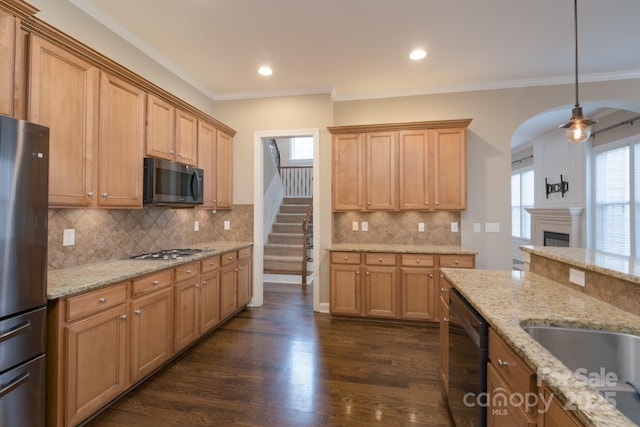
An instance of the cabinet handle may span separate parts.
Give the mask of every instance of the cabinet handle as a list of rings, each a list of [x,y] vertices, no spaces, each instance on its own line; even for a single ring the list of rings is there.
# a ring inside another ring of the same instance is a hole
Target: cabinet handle
[[[510,364],[506,361],[504,361],[500,359],[497,360],[498,366],[503,367],[505,367],[509,365]]]
[[[156,286],[157,284],[158,286],[159,282],[158,280],[154,280],[152,283],[152,285]]]
[[[87,193],[88,198],[89,197],[93,197],[94,196],[94,192],[91,192]]]
[[[170,150],[169,152],[170,154],[174,154],[176,152],[174,150]]]
[[[108,197],[108,193],[105,192],[104,194],[103,192],[101,196],[104,198],[107,198]]]
[[[355,273],[356,275],[360,275],[360,271],[356,271]]]
[[[208,285],[207,284],[207,281],[203,281],[202,284],[204,286]]]
[[[214,267],[216,265],[215,262],[211,262],[210,265],[210,266]]]
[[[127,315],[125,314],[120,316],[122,320],[126,320],[127,319]]]
[[[106,303],[106,297],[101,297],[98,299],[99,303]]]
[[[380,262],[384,261],[383,260],[381,257],[377,260]]]
[[[441,290],[442,294],[443,293],[447,291],[447,288],[442,287]]]
[[[459,263],[459,261],[458,260],[454,260],[454,264],[458,265]]]
[[[344,256],[344,261],[347,261],[348,259],[348,257],[346,256]]]
[[[444,278],[443,274],[440,274],[440,278]]]
[[[239,267],[238,270],[243,270],[243,267]]]
[[[233,260],[233,256],[229,256],[228,258],[229,260]]]
[[[370,206],[371,204],[371,202],[367,202],[367,205]]]
[[[429,278],[433,278],[433,274],[429,274]]]
[[[189,269],[185,272],[187,273],[191,273],[192,271],[193,270]]]
[[[369,276],[370,274],[369,270],[368,272],[367,270],[366,275]]]
[[[444,317],[443,320],[443,322],[448,323],[450,322],[450,319],[448,317]]]
[[[419,264],[420,263],[420,259],[416,259],[416,264]]]
[[[237,268],[233,270],[236,272],[237,272],[240,270]]]
[[[200,285],[199,284],[195,284],[195,288],[200,288]]]
[[[183,157],[181,155],[181,153],[180,153],[175,154],[179,157]]]
[[[437,202],[434,203],[437,205],[441,204],[437,201]]]
[[[141,314],[141,310],[140,309],[137,309],[133,312],[137,315],[140,315]]]

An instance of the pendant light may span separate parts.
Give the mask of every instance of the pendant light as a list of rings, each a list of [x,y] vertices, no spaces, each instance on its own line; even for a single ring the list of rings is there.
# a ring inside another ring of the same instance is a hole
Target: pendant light
[[[587,140],[591,135],[591,125],[597,123],[597,121],[588,119],[583,116],[582,109],[579,104],[578,93],[578,32],[577,9],[577,0],[574,0],[574,21],[575,43],[575,103],[570,121],[558,127],[563,128],[567,128],[566,136],[569,142],[574,143],[581,143]]]

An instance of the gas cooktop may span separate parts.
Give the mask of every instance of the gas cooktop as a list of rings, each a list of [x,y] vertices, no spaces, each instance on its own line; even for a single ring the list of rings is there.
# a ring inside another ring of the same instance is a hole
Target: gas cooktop
[[[200,253],[203,250],[199,249],[168,249],[155,252],[131,256],[130,259],[149,260],[170,260],[179,259]]]

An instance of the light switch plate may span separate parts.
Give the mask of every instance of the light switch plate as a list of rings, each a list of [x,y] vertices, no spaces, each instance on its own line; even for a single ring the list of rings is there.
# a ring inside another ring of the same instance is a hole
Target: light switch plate
[[[73,246],[75,243],[75,229],[64,229],[63,232],[63,246]]]
[[[194,231],[197,231],[195,232],[199,231],[199,221],[195,221],[194,224]]]
[[[230,224],[230,220],[225,220],[224,223],[224,230],[229,230],[231,229]]]
[[[358,231],[359,229],[359,225],[358,221],[352,221],[352,231]]]
[[[458,232],[459,228],[458,230],[458,223],[456,222],[451,222],[451,232]]]
[[[474,233],[480,233],[482,232],[481,223],[474,223],[473,230]]]
[[[362,221],[361,226],[361,231],[368,231],[368,222],[366,221]]]
[[[485,223],[485,232],[488,233],[499,233],[500,231],[500,223]]]
[[[421,223],[418,223],[418,232],[425,232],[425,224],[423,222],[419,222]]]

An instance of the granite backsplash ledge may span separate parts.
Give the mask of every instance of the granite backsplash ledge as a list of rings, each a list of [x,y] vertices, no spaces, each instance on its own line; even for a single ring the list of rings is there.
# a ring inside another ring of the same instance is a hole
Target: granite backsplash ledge
[[[85,264],[124,258],[137,254],[171,248],[186,247],[190,245],[214,241],[253,241],[253,205],[235,205],[231,211],[218,211],[214,214],[211,210],[190,208],[176,209],[164,207],[146,207],[142,209],[120,210],[90,209],[49,209],[48,218],[48,269],[52,270]],[[71,246],[63,246],[63,229],[75,229],[75,244]],[[230,220],[231,230],[224,230],[224,220]],[[195,220],[199,222],[199,231],[194,231]]]
[[[451,232],[451,222],[457,222],[460,230],[461,213],[456,211],[428,212],[333,212],[333,243],[380,243],[430,245],[448,245],[457,246],[461,244],[461,232]],[[366,221],[368,225],[368,231],[360,231],[362,221]],[[418,232],[418,223],[425,223],[425,232]],[[352,231],[352,225],[354,221],[359,223],[359,231]]]

